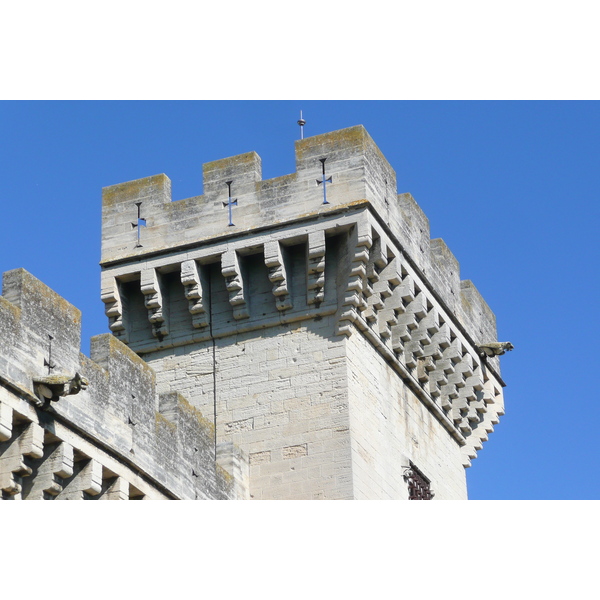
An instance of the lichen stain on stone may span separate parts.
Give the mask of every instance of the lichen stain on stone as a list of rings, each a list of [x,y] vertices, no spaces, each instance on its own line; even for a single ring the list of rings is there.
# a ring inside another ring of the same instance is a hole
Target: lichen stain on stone
[[[326,213],[339,211],[341,209],[345,209],[359,207],[369,205],[370,201],[366,199],[358,199],[344,204],[340,204],[320,205],[324,207],[318,210],[300,214],[295,218],[302,219],[312,217],[321,214],[326,214]],[[281,223],[285,223],[287,221],[277,221],[273,224]]]
[[[33,296],[37,295],[39,297],[34,299],[34,304],[49,307],[52,311],[66,316],[71,313],[70,317],[74,324],[81,324],[81,311],[26,271],[23,271],[23,291],[29,291]]]
[[[256,182],[256,186],[258,191],[270,191],[275,188],[280,187],[285,187],[293,185],[297,179],[297,173],[295,172],[293,173],[269,179]]]
[[[330,147],[336,151],[347,149],[358,146],[364,148],[369,138],[368,134],[362,125],[358,125],[353,127],[347,128],[297,141],[296,152],[297,158],[301,160],[307,156],[314,154],[315,149],[320,148]]]
[[[214,424],[210,421],[202,414],[200,410],[190,404],[182,395],[178,394],[177,397],[179,406],[182,411],[194,419],[204,428],[209,430],[209,434],[214,438],[215,430]]]
[[[164,205],[164,209],[168,215],[168,213],[176,213],[179,211],[186,210],[190,208],[200,207],[206,204],[208,199],[205,195],[200,195],[187,198],[176,200]],[[171,218],[175,217],[177,215],[170,214]]]
[[[250,152],[209,162],[203,164],[203,170],[206,175],[214,171],[229,169],[249,165],[256,163],[260,165],[261,160],[260,157],[255,151]]]
[[[157,431],[161,428],[167,428],[173,433],[177,432],[177,428],[176,424],[170,421],[159,412],[155,412],[155,428]]]
[[[217,464],[216,467],[216,472],[217,476],[221,477],[224,481],[226,486],[230,487],[233,485],[234,479],[233,475],[229,473],[226,469]]]
[[[168,185],[169,179],[165,174],[160,174],[114,185],[103,188],[102,201],[104,207],[111,207],[118,203],[129,201],[134,201],[146,197],[151,196],[158,191],[159,192]]]
[[[111,354],[119,354],[131,362],[140,367],[146,372],[151,374],[154,380],[155,373],[151,366],[147,363],[132,350],[113,335],[108,333],[96,337],[102,337],[106,336],[106,339],[108,339],[109,347]]]
[[[12,317],[17,323],[20,319],[21,313],[21,308],[7,300],[2,296],[0,296],[0,311],[6,311],[12,313]]]

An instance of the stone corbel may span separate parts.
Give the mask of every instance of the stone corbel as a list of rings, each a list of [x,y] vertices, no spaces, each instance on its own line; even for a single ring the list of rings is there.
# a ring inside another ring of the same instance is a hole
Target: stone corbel
[[[89,459],[65,486],[63,490],[57,495],[57,499],[64,500],[81,500],[85,499],[85,493],[94,496],[99,495],[102,491],[103,468],[101,463],[93,459]]]
[[[325,271],[325,254],[326,250],[325,241],[325,234],[323,230],[312,232],[308,234],[307,255],[307,302],[309,305],[316,304],[320,304],[324,299]]]
[[[101,295],[101,299],[105,305],[105,313],[109,320],[109,328],[115,337],[126,343],[127,339],[126,330],[123,318],[123,309],[121,296],[118,281],[113,277],[103,277]]]
[[[442,387],[448,383],[448,375],[454,371],[454,367],[450,360],[444,357],[446,350],[451,346],[451,340],[450,329],[447,323],[438,320],[437,325],[439,328],[437,332],[433,334],[430,344],[425,348],[423,356],[433,360],[434,369],[429,372],[428,387],[429,394],[434,398],[440,397],[442,393]]]
[[[148,318],[152,326],[152,335],[161,341],[168,333],[166,307],[163,302],[163,295],[159,275],[155,268],[147,268],[141,271],[141,290],[145,298],[145,305],[148,311]]]
[[[415,286],[411,277],[407,276],[397,289],[397,298],[401,301],[398,309],[397,324],[392,327],[392,347],[395,353],[402,357],[402,361],[410,368],[414,368],[415,364],[414,360],[423,355],[422,345],[419,340],[418,331],[419,323],[427,314],[427,300],[424,293]]]
[[[44,500],[46,494],[52,496],[56,496],[63,491],[63,479],[67,479],[73,475],[73,447],[64,442],[61,442],[54,446],[47,449],[43,461],[37,468],[36,474],[32,477],[33,481],[28,485],[24,485],[24,493],[28,499]]]
[[[249,317],[249,311],[244,288],[244,283],[238,256],[234,249],[229,249],[223,253],[221,260],[221,272],[225,280],[227,290],[229,294],[229,300],[230,304],[233,308],[233,317],[237,320],[244,319]]]
[[[427,371],[431,372],[435,370],[435,361],[442,359],[443,355],[441,346],[435,342],[435,336],[440,332],[441,320],[440,316],[437,310],[430,305],[429,301],[425,298],[424,300],[426,313],[424,317],[417,307],[415,314],[417,326],[412,332],[410,340],[406,342],[404,347],[405,363],[409,368],[414,368],[417,360],[423,364],[427,363]],[[409,305],[409,310],[423,293],[421,292],[417,297],[414,302]],[[425,381],[420,377],[421,382]]]
[[[101,497],[100,499],[105,500],[129,500],[131,487],[128,481],[127,481],[122,477],[116,477],[115,480]]]
[[[378,314],[379,330],[380,336],[385,340],[389,340],[392,336],[392,327],[398,323],[398,318],[397,301],[395,297],[395,293],[402,280],[399,269],[400,261],[399,257],[393,257],[388,263],[381,275],[379,285],[381,285],[381,290],[379,294],[384,306]]]
[[[364,295],[368,295],[366,281],[367,266],[369,258],[369,250],[372,245],[372,237],[370,225],[366,219],[360,219],[355,225],[350,235],[349,244],[349,252],[351,258],[347,285],[344,297],[342,309],[338,324],[338,333],[351,336],[351,325],[356,322],[357,318],[368,306]]]
[[[366,274],[366,285],[371,288],[380,280],[380,274],[387,264],[387,247],[380,237],[375,237],[370,248]]]
[[[201,272],[197,263],[195,260],[188,260],[181,263],[181,281],[185,290],[185,295],[189,304],[189,311],[192,316],[192,324],[194,328],[201,329],[209,325],[210,319],[210,315],[207,309],[207,304],[204,299],[206,293]]]
[[[384,309],[385,305],[385,300],[391,293],[390,286],[385,276],[384,270],[388,263],[387,252],[387,248],[381,238],[382,237],[373,238],[373,243],[370,249],[365,281],[366,287],[369,291],[367,304],[368,306],[363,315],[366,321],[379,333],[378,322],[378,316],[380,311]]]
[[[279,311],[286,310],[292,308],[292,301],[291,301],[286,269],[279,241],[271,241],[264,244],[264,253],[265,265],[267,266],[269,279],[273,285],[272,291],[276,301],[276,306]]]
[[[494,425],[499,423],[499,414],[504,413],[501,404],[501,393],[497,390],[489,379],[484,381],[484,389],[478,393],[478,400],[474,403],[474,407],[481,415],[480,421],[474,429],[470,437],[475,450],[481,449],[484,441],[487,441],[489,434],[494,431]]]
[[[452,404],[458,398],[460,389],[464,384],[464,379],[462,373],[456,369],[462,359],[464,348],[459,339],[455,337],[451,342],[450,346],[444,350],[442,360],[437,363],[438,370],[444,371],[445,379],[445,383],[441,382],[441,406],[447,416],[451,416]]]

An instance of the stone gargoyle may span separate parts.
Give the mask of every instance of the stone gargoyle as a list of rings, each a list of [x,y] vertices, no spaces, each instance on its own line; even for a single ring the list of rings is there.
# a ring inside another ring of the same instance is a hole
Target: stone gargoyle
[[[42,402],[46,403],[50,400],[56,402],[62,397],[79,393],[79,391],[84,390],[88,387],[89,381],[76,372],[74,376],[66,375],[50,375],[43,377],[34,377],[33,380],[36,393]]]
[[[509,342],[494,342],[496,343],[491,343],[479,345],[478,347],[482,354],[489,357],[499,356],[505,354],[505,352],[513,350],[514,346]]]

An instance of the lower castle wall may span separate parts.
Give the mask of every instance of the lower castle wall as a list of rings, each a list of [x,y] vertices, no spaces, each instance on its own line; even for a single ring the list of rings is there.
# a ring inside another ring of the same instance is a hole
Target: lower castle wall
[[[408,499],[408,487],[402,475],[411,461],[431,482],[431,488],[435,494],[434,499],[467,499],[465,471],[461,464],[460,447],[441,424],[372,347],[362,334],[357,332],[347,340],[347,370],[353,488],[355,499]]]
[[[0,499],[142,499],[165,498],[196,499],[246,498],[246,460],[233,445],[217,445],[212,424],[178,393],[157,394],[153,370],[130,349],[109,333],[92,338],[90,359],[79,352],[80,312],[27,272],[20,269],[4,274],[0,313],[0,342]],[[76,372],[84,388],[65,390],[63,381],[74,381]],[[51,360],[49,340],[53,342]]]

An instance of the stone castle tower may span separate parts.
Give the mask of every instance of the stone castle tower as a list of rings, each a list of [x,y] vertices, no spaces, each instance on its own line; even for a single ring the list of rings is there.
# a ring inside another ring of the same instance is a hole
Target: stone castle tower
[[[497,359],[483,360],[477,345],[496,341],[495,318],[471,282],[459,280],[459,265],[442,240],[430,240],[427,219],[409,194],[397,195],[396,175],[362,125],[296,142],[296,173],[262,181],[260,156],[250,153],[204,164],[204,195],[171,203],[170,181],[164,174],[103,189],[102,293],[113,334],[135,351],[156,373],[159,391],[180,393],[207,418],[215,421],[217,441],[232,441],[249,457],[249,493],[252,498],[408,498],[407,469],[414,468],[429,482],[436,498],[466,498],[465,470],[502,412],[502,389]],[[138,208],[146,226],[135,227]]]
[[[90,359],[80,354],[76,310],[22,270],[5,273],[0,309],[10,336],[0,336],[0,356],[14,356],[0,363],[0,460],[3,497],[338,499],[467,499],[465,471],[504,411],[494,315],[470,281],[460,281],[458,263],[442,240],[430,240],[427,219],[409,193],[397,195],[396,174],[363,127],[359,126],[296,141],[296,173],[262,181],[260,156],[252,152],[203,165],[204,195],[172,202],[169,179],[164,174],[104,188],[102,222],[102,294],[111,333],[93,338]],[[52,388],[58,369],[68,381],[67,388]]]

